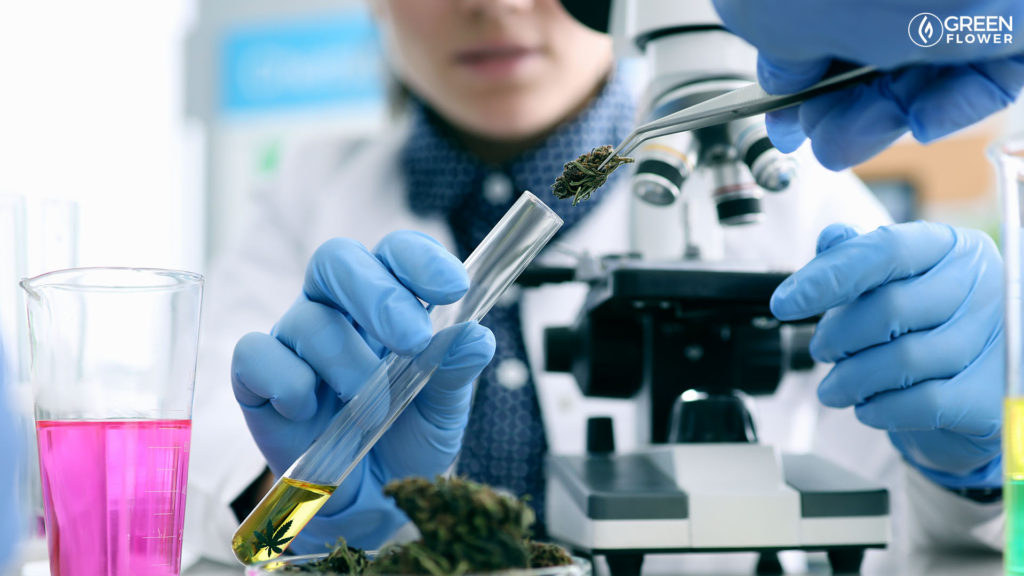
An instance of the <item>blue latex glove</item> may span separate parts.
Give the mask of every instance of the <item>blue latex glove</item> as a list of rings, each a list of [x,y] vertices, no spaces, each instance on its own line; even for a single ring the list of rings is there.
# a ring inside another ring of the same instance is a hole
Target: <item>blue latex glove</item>
[[[987,15],[1011,17],[1018,28],[1024,20],[1024,1],[1011,0],[840,0],[823,2],[819,0],[715,0],[715,5],[726,26],[759,49],[758,79],[769,93],[790,93],[811,85],[823,76],[834,59],[892,69],[913,64],[912,68],[883,75],[868,84],[815,98],[801,105],[767,115],[768,134],[780,151],[793,152],[808,137],[816,156],[827,168],[840,169],[862,162],[882,150],[909,130],[919,142],[930,142],[976,122],[1012,103],[1024,85],[1024,38],[1018,30],[1012,44],[939,44],[926,48],[915,45],[907,34],[911,19],[919,13],[930,12],[942,19],[955,15]]]
[[[771,311],[781,320],[797,320],[823,313],[811,343],[811,355],[818,361],[836,364],[819,386],[818,395],[824,405],[837,408],[854,406],[857,419],[870,426],[888,431],[894,445],[912,465],[933,481],[950,488],[999,486],[1001,482],[1001,433],[1004,374],[1002,260],[991,239],[980,232],[931,223],[918,222],[885,227],[863,235],[844,225],[831,225],[819,235],[817,256],[778,287],[771,300]]]
[[[275,476],[279,477],[306,448],[380,364],[380,358],[390,349],[407,356],[426,350],[433,334],[430,319],[419,299],[432,304],[449,304],[461,298],[469,287],[465,267],[433,239],[417,232],[401,231],[386,236],[372,253],[354,241],[338,238],[324,243],[313,256],[306,271],[303,293],[275,326],[271,335],[250,332],[237,343],[232,366],[232,384],[250,430]],[[493,356],[495,344],[491,332],[477,323],[464,323],[438,333],[426,353],[434,353],[441,364],[424,388],[291,545],[293,552],[318,552],[342,535],[354,546],[375,548],[408,520],[380,490],[391,479],[414,475],[433,476],[444,472],[458,454],[471,403],[473,382]]]

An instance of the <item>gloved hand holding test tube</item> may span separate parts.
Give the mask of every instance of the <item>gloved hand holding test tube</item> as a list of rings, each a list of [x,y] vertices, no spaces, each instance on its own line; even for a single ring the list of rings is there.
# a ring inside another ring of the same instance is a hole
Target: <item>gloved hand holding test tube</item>
[[[435,334],[427,348],[413,357],[389,353],[355,396],[332,419],[326,429],[290,467],[244,521],[231,540],[236,558],[246,564],[273,559],[281,554],[426,384],[459,331],[446,329],[464,322],[480,320],[561,227],[562,219],[531,193],[525,191],[464,263],[470,282],[468,292],[455,303],[434,307],[429,313]]]

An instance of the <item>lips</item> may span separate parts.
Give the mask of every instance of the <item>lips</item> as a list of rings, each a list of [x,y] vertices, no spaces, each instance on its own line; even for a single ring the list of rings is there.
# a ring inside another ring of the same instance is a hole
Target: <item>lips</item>
[[[489,76],[496,76],[512,74],[535,58],[541,53],[538,49],[516,44],[498,43],[473,47],[459,52],[455,56],[456,63],[477,73]]]

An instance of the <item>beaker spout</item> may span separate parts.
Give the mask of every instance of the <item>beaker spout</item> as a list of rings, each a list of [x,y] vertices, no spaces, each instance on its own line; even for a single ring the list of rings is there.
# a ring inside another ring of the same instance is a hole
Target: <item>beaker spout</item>
[[[40,300],[42,296],[33,278],[22,278],[19,282],[20,287],[28,294],[28,296],[34,300]]]
[[[43,273],[30,277],[22,278],[19,282],[20,287],[25,291],[32,301],[37,302],[43,300],[47,293],[47,288],[62,283],[67,282],[66,278],[71,277],[79,270],[89,270],[87,269],[68,269],[64,270],[57,270]]]

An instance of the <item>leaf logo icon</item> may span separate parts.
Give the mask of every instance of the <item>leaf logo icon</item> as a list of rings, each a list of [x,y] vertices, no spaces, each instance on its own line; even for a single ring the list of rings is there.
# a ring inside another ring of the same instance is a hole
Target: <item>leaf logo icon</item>
[[[943,27],[942,22],[937,16],[931,13],[921,13],[911,18],[908,28],[908,34],[912,42],[916,45],[922,47],[930,47],[936,45],[942,38]]]
[[[934,29],[930,20],[926,18],[921,18],[921,24],[919,27],[919,35],[923,42],[927,44],[931,39],[932,34],[934,33]]]

